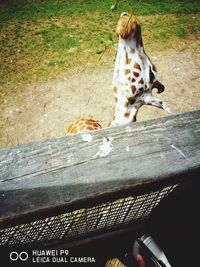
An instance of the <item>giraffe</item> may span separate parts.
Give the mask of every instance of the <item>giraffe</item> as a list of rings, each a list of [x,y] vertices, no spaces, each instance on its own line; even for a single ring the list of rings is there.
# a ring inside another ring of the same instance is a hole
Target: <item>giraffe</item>
[[[69,135],[81,133],[85,131],[88,131],[97,130],[102,128],[100,124],[95,120],[91,119],[85,119],[81,117],[78,118],[66,128],[66,132],[65,130],[66,135]]]
[[[137,18],[131,13],[131,14],[124,12],[121,15],[117,24],[116,32],[119,38],[118,49],[115,64],[114,74],[112,84],[113,92],[116,102],[115,111],[115,115],[109,127],[120,125],[126,125],[133,121],[136,121],[136,116],[139,109],[142,105],[151,105],[162,109],[171,114],[170,110],[165,103],[152,95],[152,89],[157,87],[158,93],[162,93],[165,88],[163,84],[157,80],[157,70],[145,52],[144,49],[141,31],[141,27]]]

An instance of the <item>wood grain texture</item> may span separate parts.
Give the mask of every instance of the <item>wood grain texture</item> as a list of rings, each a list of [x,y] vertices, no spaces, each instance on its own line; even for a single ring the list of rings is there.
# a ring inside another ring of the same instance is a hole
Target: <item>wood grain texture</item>
[[[54,207],[89,197],[93,197],[105,192],[109,192],[128,187],[161,179],[178,176],[184,176],[185,173],[200,172],[200,110],[163,117],[158,119],[137,123],[133,123],[128,126],[117,127],[99,130],[91,133],[93,141],[89,143],[82,140],[81,135],[70,136],[10,148],[0,149],[0,222],[11,216],[15,217],[24,214]],[[96,156],[103,141],[103,137],[107,137],[112,143],[113,148],[107,156],[101,158]]]

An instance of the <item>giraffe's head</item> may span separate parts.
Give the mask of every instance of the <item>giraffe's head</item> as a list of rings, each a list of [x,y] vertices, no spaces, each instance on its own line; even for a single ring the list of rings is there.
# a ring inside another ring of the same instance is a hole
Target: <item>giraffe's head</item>
[[[124,39],[128,39],[131,36],[133,36],[139,44],[141,41],[141,27],[137,18],[131,13],[129,13],[123,12],[120,17],[118,21],[116,31],[117,35]]]

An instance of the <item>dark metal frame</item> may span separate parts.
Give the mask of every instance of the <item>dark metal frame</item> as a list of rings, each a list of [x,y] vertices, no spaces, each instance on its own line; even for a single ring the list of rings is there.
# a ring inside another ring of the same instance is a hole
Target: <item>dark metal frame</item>
[[[172,179],[165,179],[150,183],[146,183],[116,191],[100,195],[94,198],[90,198],[60,206],[56,208],[43,210],[39,212],[28,214],[5,221],[1,226],[1,235],[0,239],[1,245],[16,245],[22,243],[27,243],[27,245],[40,246],[56,246],[62,243],[66,243],[77,242],[81,240],[108,233],[114,230],[119,230],[126,227],[142,225],[148,217],[152,209],[158,204],[161,199],[169,194],[178,185],[180,178],[179,177]],[[64,227],[68,226],[67,232],[63,236],[59,238],[59,232],[57,232],[57,238],[41,238],[42,232],[45,237],[45,231],[52,231],[52,236],[55,236],[52,230],[62,224],[62,218],[65,222]],[[31,238],[26,238],[26,235],[36,226],[38,233],[38,240],[34,237],[32,243]],[[121,221],[118,220],[122,213],[126,213]],[[90,230],[92,221],[96,224]],[[91,223],[87,225],[87,221],[91,220]],[[107,214],[107,218],[102,217],[106,214]],[[66,223],[67,219],[69,219],[68,223]],[[86,222],[84,226],[84,219]],[[103,212],[103,206],[105,209]],[[23,232],[23,226],[25,229]]]

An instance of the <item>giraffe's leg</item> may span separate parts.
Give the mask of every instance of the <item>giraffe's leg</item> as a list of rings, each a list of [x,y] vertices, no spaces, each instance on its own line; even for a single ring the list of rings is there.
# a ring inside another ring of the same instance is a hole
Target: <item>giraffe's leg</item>
[[[144,101],[146,105],[151,105],[156,107],[161,108],[167,112],[168,113],[172,113],[170,109],[166,104],[166,103],[162,101],[157,98],[153,97],[153,96],[149,94],[145,96],[144,97]]]

